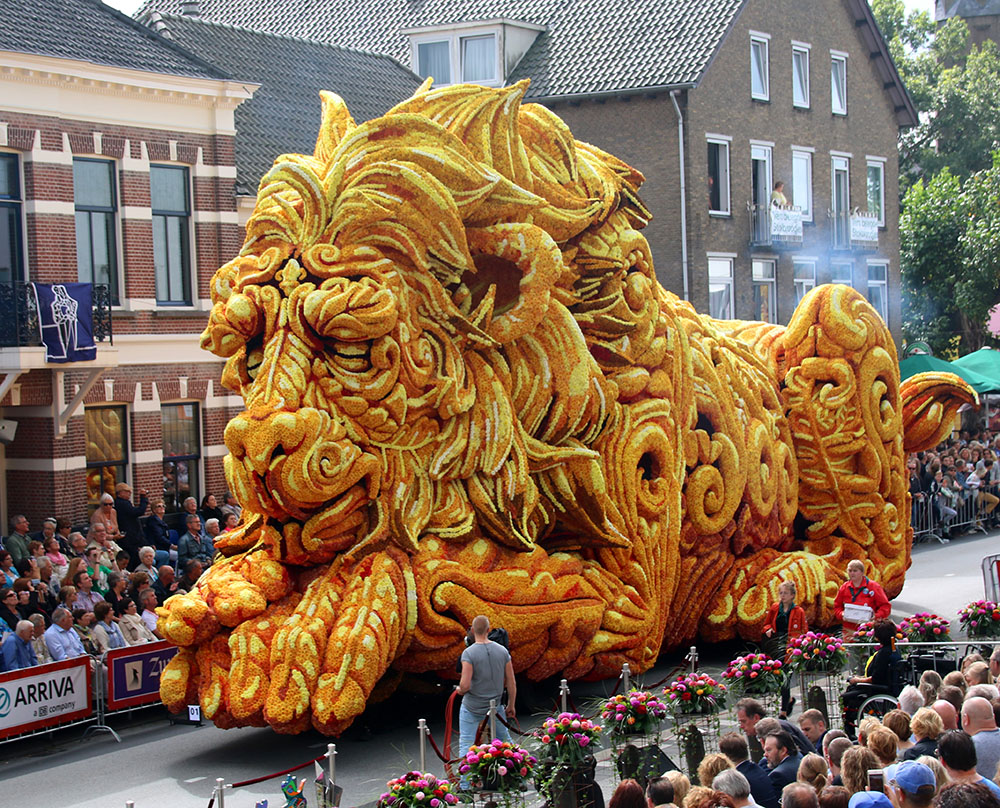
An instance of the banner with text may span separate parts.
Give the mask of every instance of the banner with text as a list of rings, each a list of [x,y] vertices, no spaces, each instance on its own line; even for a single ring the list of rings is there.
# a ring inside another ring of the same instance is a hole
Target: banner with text
[[[107,709],[114,710],[160,701],[159,689],[160,675],[162,671],[177,652],[178,648],[164,641],[107,651],[105,661],[108,671]]]
[[[85,718],[92,714],[90,656],[66,660],[0,674],[0,739]]]

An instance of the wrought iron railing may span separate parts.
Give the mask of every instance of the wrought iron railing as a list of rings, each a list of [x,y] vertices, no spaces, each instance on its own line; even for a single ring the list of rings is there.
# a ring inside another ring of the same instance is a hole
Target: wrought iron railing
[[[754,205],[748,202],[747,207],[750,219],[750,247],[797,247],[802,245],[802,213],[800,208],[790,206],[776,207],[771,204]]]
[[[31,284],[26,282],[16,282],[12,284],[0,284],[0,347],[28,347],[41,345],[38,317],[35,295]],[[106,284],[95,284],[92,288],[92,309],[93,335],[95,342],[113,342],[110,289]]]

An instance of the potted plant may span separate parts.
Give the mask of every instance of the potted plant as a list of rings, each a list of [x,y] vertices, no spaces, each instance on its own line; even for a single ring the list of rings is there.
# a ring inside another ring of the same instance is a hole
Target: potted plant
[[[748,695],[763,695],[779,693],[787,678],[787,671],[784,663],[763,653],[749,653],[737,657],[730,662],[723,674],[723,678],[729,688],[735,692]]]
[[[680,675],[664,689],[671,711],[676,715],[716,715],[726,706],[726,686],[706,674],[695,672]]]
[[[939,642],[949,640],[950,621],[932,613],[922,612],[903,619],[899,624],[899,628],[909,642]]]
[[[610,732],[619,735],[646,735],[656,733],[660,724],[667,714],[667,705],[655,695],[648,691],[631,690],[627,693],[614,695],[603,703],[601,718],[607,723]]]
[[[520,791],[531,776],[538,759],[516,744],[495,738],[491,743],[471,746],[459,768],[460,774],[467,778],[474,788],[484,791],[499,792],[509,792]]]
[[[845,667],[848,658],[841,639],[836,636],[809,631],[804,634],[788,640],[788,668],[795,672],[839,672]]]
[[[584,808],[595,804],[594,790],[598,788],[595,781],[596,763],[593,753],[600,740],[602,727],[577,713],[564,712],[546,719],[534,735],[540,744],[539,761],[535,769],[535,787],[548,805],[560,808]]]
[[[387,782],[387,791],[380,796],[377,808],[444,808],[458,803],[458,798],[453,792],[453,786],[449,781],[439,779],[433,774],[412,771]]]
[[[1000,636],[1000,606],[995,602],[987,600],[979,600],[968,604],[958,611],[960,623],[965,629],[969,638],[994,638]]]

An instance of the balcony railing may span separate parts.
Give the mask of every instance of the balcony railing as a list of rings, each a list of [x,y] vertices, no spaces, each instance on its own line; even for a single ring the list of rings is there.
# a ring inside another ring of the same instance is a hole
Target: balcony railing
[[[750,247],[801,247],[803,234],[801,209],[793,206],[755,205],[748,203],[751,236]]]
[[[872,250],[877,249],[879,224],[877,215],[855,209],[848,211],[827,211],[831,226],[832,247],[836,250]]]
[[[12,284],[0,284],[0,347],[23,347],[42,346],[34,291],[30,283],[16,282]],[[92,287],[92,311],[93,335],[95,343],[106,342],[112,343],[112,324],[109,286],[95,283]]]

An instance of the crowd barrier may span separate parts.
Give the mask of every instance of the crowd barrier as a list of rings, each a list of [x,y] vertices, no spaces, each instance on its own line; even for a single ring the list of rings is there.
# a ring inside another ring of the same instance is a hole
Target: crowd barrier
[[[79,657],[0,674],[0,743],[79,724],[91,724],[87,731],[105,730],[119,740],[117,734],[103,722],[107,714],[125,712],[159,702],[159,678],[161,672],[178,649],[164,641],[152,643],[109,651],[101,657]]]
[[[911,504],[911,524],[914,532],[913,541],[917,543],[935,540],[944,544],[949,537],[975,532],[987,533],[984,523],[992,516],[986,516],[984,503],[977,504],[977,496],[971,494],[956,501],[950,509],[956,512],[951,515],[934,496],[926,495],[921,499],[914,497]],[[983,492],[996,494],[996,486],[983,487]],[[1000,507],[995,513],[1000,514]]]

